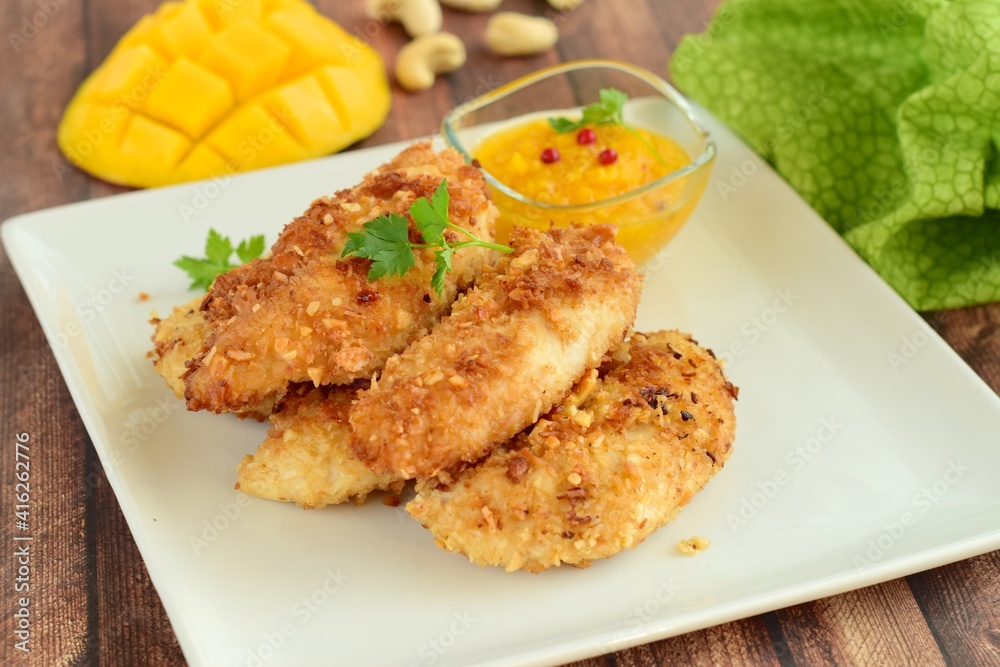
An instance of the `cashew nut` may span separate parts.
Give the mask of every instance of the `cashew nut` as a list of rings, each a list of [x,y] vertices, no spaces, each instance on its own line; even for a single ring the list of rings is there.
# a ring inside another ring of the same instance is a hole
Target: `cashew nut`
[[[501,0],[440,0],[440,3],[451,8],[469,12],[485,12],[495,10],[500,4]]]
[[[549,5],[555,9],[561,11],[568,11],[574,9],[582,4],[584,0],[548,0]]]
[[[493,53],[504,56],[526,56],[541,53],[551,48],[557,42],[559,34],[556,25],[549,19],[542,17],[535,17],[515,12],[499,12],[491,17],[488,23],[485,36],[486,44]]]
[[[442,23],[442,13],[438,0],[369,0],[368,11],[371,16],[385,23],[397,21],[401,24],[409,36],[414,37],[435,33],[440,30]]]
[[[436,74],[451,72],[459,68],[465,63],[466,53],[464,45],[458,37],[452,34],[443,32],[418,37],[407,44],[399,51],[396,61],[396,79],[402,87],[411,91],[425,90],[433,86]]]

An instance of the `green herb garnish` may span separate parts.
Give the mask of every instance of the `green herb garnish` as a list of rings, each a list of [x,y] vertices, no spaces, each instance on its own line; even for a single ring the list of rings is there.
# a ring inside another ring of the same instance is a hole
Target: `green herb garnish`
[[[421,235],[424,243],[412,243],[409,239],[409,222],[405,216],[395,213],[384,214],[363,224],[361,231],[348,233],[342,257],[354,254],[372,261],[368,276],[369,281],[385,276],[404,275],[415,263],[414,248],[434,248],[436,269],[432,278],[431,285],[439,295],[443,292],[445,275],[452,270],[452,255],[461,248],[476,246],[493,249],[505,253],[514,252],[510,247],[481,240],[465,229],[451,222],[448,217],[449,196],[444,178],[430,200],[423,197],[416,200],[409,209],[409,214]],[[471,240],[456,242],[448,242],[443,233],[450,228],[458,231]]]
[[[200,288],[207,291],[216,277],[220,274],[258,257],[264,252],[265,240],[263,235],[252,236],[248,239],[241,241],[235,249],[230,239],[223,236],[213,229],[209,229],[205,247],[205,258],[194,258],[186,255],[174,262],[174,265],[186,272],[192,280],[189,290]],[[240,262],[236,264],[230,264],[229,259],[234,250]]]
[[[565,117],[550,117],[548,121],[550,125],[556,132],[561,134],[577,130],[589,125],[615,125],[621,127],[639,140],[661,165],[669,169],[670,167],[657,150],[632,127],[624,122],[624,106],[628,99],[628,94],[614,88],[604,88],[599,91],[599,101],[591,104],[583,108],[581,118],[575,121]]]
[[[624,126],[623,107],[628,98],[628,94],[613,88],[600,89],[598,101],[583,108],[580,120],[574,121],[565,117],[548,118],[549,125],[559,133],[565,133],[580,129],[588,125],[606,125],[610,124]]]

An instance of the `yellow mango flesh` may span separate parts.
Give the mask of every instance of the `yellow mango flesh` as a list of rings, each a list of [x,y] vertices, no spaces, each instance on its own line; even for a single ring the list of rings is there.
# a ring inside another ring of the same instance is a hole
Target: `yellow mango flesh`
[[[149,187],[213,177],[330,154],[372,134],[385,120],[390,106],[390,93],[383,63],[375,51],[314,10],[305,0],[188,0],[163,3],[155,14],[143,17],[119,42],[103,64],[85,80],[66,109],[58,130],[58,145],[70,161],[88,173],[116,184]]]

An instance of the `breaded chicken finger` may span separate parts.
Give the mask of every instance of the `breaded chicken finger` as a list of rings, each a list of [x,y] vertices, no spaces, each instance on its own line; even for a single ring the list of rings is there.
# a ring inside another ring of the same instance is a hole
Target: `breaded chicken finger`
[[[642,283],[625,250],[614,241],[614,227],[602,225],[541,231],[516,227],[510,240],[515,252],[501,259],[495,268],[485,270],[482,280],[455,304],[451,314],[428,334],[391,359],[376,384],[361,393],[350,414],[355,454],[374,470],[407,478],[427,478],[463,462],[474,462],[530,424],[565,397],[576,379],[599,363],[606,351],[623,339],[634,320]]]
[[[307,385],[297,385],[279,402],[270,418],[273,427],[254,455],[245,456],[238,469],[238,488],[249,494],[268,499],[294,502],[304,508],[319,508],[353,499],[360,504],[370,492],[377,490],[392,490],[397,493],[402,489],[403,481],[391,475],[373,473],[350,452],[348,413],[351,402],[357,394],[357,388],[345,385],[314,388]]]
[[[561,406],[475,467],[458,473],[447,485],[431,480],[418,483],[416,498],[406,507],[410,514],[431,531],[439,547],[466,555],[473,563],[536,572],[565,563],[581,567],[637,545],[676,514],[728,460],[734,438],[735,418],[732,403],[738,392],[725,378],[715,358],[686,335],[675,331],[647,335],[635,334],[625,347],[629,360],[613,363],[602,379],[593,371]]]
[[[345,384],[379,371],[389,356],[401,350],[438,321],[461,290],[471,285],[492,253],[484,248],[468,248],[457,254],[440,295],[429,286],[436,265],[432,249],[417,250],[415,265],[404,277],[369,281],[370,259],[341,257],[347,234],[383,213],[405,214],[418,197],[431,197],[444,178],[448,181],[450,221],[483,239],[492,239],[496,214],[480,170],[465,164],[459,154],[450,148],[437,155],[426,141],[408,148],[387,164],[366,175],[359,186],[316,200],[304,214],[286,226],[266,259],[258,259],[218,276],[201,306],[210,329],[206,342],[189,364],[184,380],[188,409],[218,412],[241,410],[282,395],[291,383]],[[411,221],[410,236],[420,237]]]
[[[153,355],[153,367],[164,378],[170,388],[178,398],[183,399],[185,388],[181,377],[186,371],[185,363],[197,354],[204,343],[209,331],[209,327],[200,309],[205,295],[200,295],[187,303],[173,308],[171,314],[164,318],[154,317],[149,322],[155,327],[152,339],[154,344]]]
[[[205,319],[204,313],[200,310],[204,295],[200,295],[188,303],[174,308],[166,318],[153,317],[149,322],[155,327],[152,339],[154,343],[153,356],[153,366],[157,373],[163,377],[169,387],[179,399],[184,400],[185,385],[182,377],[187,370],[186,363],[199,353],[209,333],[209,326]],[[237,411],[236,415],[241,418],[249,417],[261,421],[267,419],[274,406],[274,399],[266,399],[260,403]]]

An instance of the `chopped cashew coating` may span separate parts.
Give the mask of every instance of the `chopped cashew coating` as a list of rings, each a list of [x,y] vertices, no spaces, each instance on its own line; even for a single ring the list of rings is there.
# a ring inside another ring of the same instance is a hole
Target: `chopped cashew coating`
[[[468,12],[485,12],[495,10],[500,4],[501,0],[440,0],[442,4],[448,7]]]
[[[401,49],[396,59],[396,79],[404,89],[412,91],[424,90],[433,86],[437,74],[452,72],[464,65],[466,58],[465,46],[458,37],[452,34],[442,32],[416,38]]]
[[[395,21],[401,24],[409,36],[414,38],[438,32],[442,24],[442,13],[438,0],[369,0],[368,11],[371,16],[383,22],[387,23]]]
[[[557,26],[550,20],[543,17],[536,17],[514,12],[501,12],[492,16],[488,23],[485,37],[487,45],[494,54],[505,56],[525,56],[538,54],[548,50],[554,46],[559,36]]]

